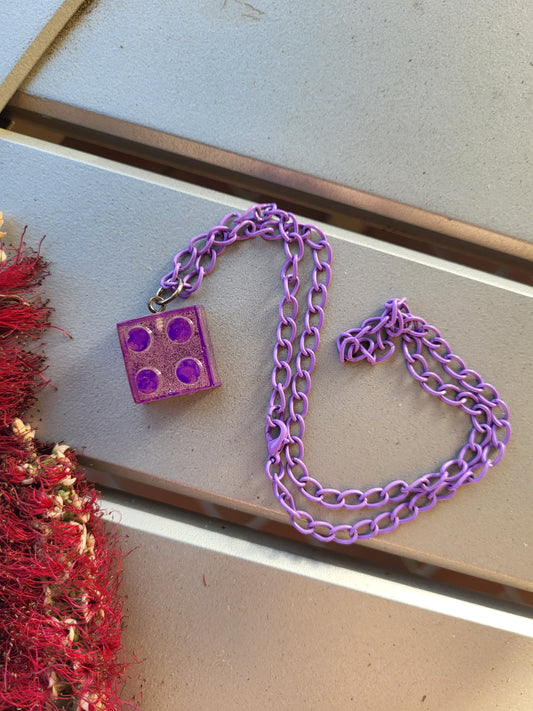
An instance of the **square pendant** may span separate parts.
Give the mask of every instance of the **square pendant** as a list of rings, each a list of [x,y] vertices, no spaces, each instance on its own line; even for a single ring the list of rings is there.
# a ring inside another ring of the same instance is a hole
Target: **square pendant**
[[[142,403],[211,388],[221,385],[207,326],[204,306],[191,306],[163,313],[152,314],[117,324],[117,329],[131,391],[135,402]]]

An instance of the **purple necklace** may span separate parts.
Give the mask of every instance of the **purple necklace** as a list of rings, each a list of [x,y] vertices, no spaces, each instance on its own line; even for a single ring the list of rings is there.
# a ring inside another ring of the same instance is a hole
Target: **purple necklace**
[[[324,486],[309,473],[303,460],[305,423],[314,368],[331,274],[331,248],[324,233],[314,225],[299,224],[294,216],[271,204],[254,205],[241,214],[232,212],[206,233],[193,238],[187,247],[175,255],[172,269],[161,281],[161,287],[148,304],[152,314],[116,325],[134,400],[139,403],[218,386],[220,382],[202,306],[193,306],[162,313],[176,296],[186,299],[198,289],[204,276],[213,270],[216,260],[230,244],[256,237],[283,242],[287,260],[281,271],[283,294],[278,310],[279,320],[273,353],[272,390],[266,417],[267,462],[266,471],[276,498],[288,514],[291,524],[301,533],[325,542],[348,544],[393,530],[445,499],[451,498],[463,484],[479,481],[489,469],[500,462],[511,433],[508,408],[496,390],[452,352],[436,328],[411,313],[404,299],[390,299],[381,316],[369,318],[358,328],[340,334],[337,341],[341,362],[366,360],[373,364],[386,360],[400,344],[408,371],[427,393],[468,414],[473,424],[466,442],[456,457],[445,462],[438,471],[423,475],[411,482],[396,480],[364,491],[357,489],[339,490]],[[335,525],[325,520],[316,520],[310,513],[298,507],[294,499],[297,494],[328,509],[369,510],[372,514],[353,523]],[[299,278],[297,269],[307,247],[312,253],[313,267],[301,334],[297,332]],[[427,358],[439,364],[439,374],[430,369]]]

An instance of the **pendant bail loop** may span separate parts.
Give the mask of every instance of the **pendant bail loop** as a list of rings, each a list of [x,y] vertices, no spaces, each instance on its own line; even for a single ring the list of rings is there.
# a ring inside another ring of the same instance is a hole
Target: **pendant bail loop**
[[[165,311],[167,305],[177,297],[181,292],[184,286],[184,281],[180,277],[176,287],[169,296],[165,297],[163,295],[168,289],[161,287],[157,291],[156,295],[151,297],[148,301],[148,308],[151,313],[160,313]]]

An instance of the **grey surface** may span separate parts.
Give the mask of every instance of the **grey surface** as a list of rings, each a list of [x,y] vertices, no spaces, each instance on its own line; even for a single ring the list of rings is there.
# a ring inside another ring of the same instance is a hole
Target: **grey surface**
[[[2,36],[0,48],[0,109],[1,111],[31,70],[36,62],[53,41],[58,33],[84,0],[0,0],[0,12]]]
[[[275,182],[282,181],[344,201],[352,200],[377,209],[362,193],[351,196],[334,185],[386,198],[532,242],[531,203],[533,192],[532,65],[533,25],[528,1],[470,3],[418,0],[411,2],[354,3],[350,0],[304,2],[223,0],[173,4],[163,0],[151,1],[149,13],[143,0],[97,0],[44,61],[17,101],[31,107],[31,99],[46,99],[35,110],[167,149],[182,151],[210,162],[228,161],[245,172],[252,169]],[[260,161],[260,167],[232,160],[235,155]],[[210,146],[229,153],[226,157],[208,151]],[[275,168],[289,169],[290,177]]]
[[[221,530],[221,524],[196,525],[165,509],[147,504],[139,510],[113,498],[103,501],[120,518],[123,549],[132,551],[124,561],[127,608],[125,645],[143,660],[137,671],[143,681],[143,711],[195,711],[199,709],[272,711],[294,709],[349,711],[370,708],[380,711],[412,711],[416,709],[438,711],[529,711],[533,698],[533,628],[531,619],[514,612],[485,607],[480,601],[459,600],[442,591],[420,589],[395,579],[380,578],[324,560],[304,558],[297,549],[277,550],[270,540],[247,532],[247,539],[237,538],[230,525]],[[140,682],[134,677],[127,690],[133,694]]]
[[[0,169],[3,176],[2,203],[7,231],[15,238],[28,223],[28,239],[36,244],[45,232],[44,254],[53,264],[45,289],[55,309],[54,323],[72,333],[71,341],[60,330],[47,334],[48,376],[58,388],[43,392],[40,437],[65,441],[130,477],[268,518],[286,520],[263,473],[265,457],[264,418],[270,390],[271,359],[281,287],[278,274],[284,257],[279,245],[256,240],[227,251],[200,291],[195,303],[204,303],[223,386],[217,390],[141,406],[131,400],[114,324],[143,314],[174,253],[195,235],[204,232],[230,210],[245,205],[204,190],[50,146],[2,132],[0,144]],[[375,486],[399,477],[414,478],[446,461],[465,440],[470,420],[424,393],[407,374],[398,358],[376,367],[339,364],[334,343],[337,333],[380,311],[388,297],[406,296],[413,311],[439,327],[455,352],[497,387],[512,410],[513,439],[502,463],[479,484],[464,488],[454,499],[370,544],[384,550],[533,590],[530,463],[533,459],[531,358],[533,352],[532,289],[395,248],[352,233],[332,229],[334,273],[307,423],[306,458],[310,471],[337,488]]]

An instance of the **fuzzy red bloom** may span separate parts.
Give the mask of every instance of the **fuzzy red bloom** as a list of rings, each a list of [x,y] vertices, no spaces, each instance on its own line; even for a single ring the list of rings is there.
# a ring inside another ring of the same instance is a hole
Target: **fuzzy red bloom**
[[[22,242],[11,258],[0,262],[0,454],[17,452],[17,438],[10,432],[10,424],[15,417],[19,417],[34,404],[38,391],[46,382],[43,376],[45,361],[44,356],[28,347],[28,342],[37,341],[49,323],[51,309],[34,292],[47,272],[47,265],[38,254],[23,250]]]
[[[6,425],[34,404],[37,392],[46,382],[40,377],[44,369],[45,360],[40,354],[29,351],[20,350],[17,343],[12,345],[0,340],[0,424]]]
[[[32,291],[41,284],[43,279],[48,272],[48,265],[42,258],[40,252],[35,252],[26,248],[24,241],[25,230],[20,241],[19,246],[13,257],[0,263],[0,294],[4,294],[13,295],[19,298],[24,292]],[[0,227],[3,222],[2,217],[2,213],[0,213]],[[1,237],[6,233],[0,233]]]
[[[43,711],[51,710],[110,711],[131,707],[118,700],[127,667],[121,643],[122,603],[120,592],[122,558],[115,538],[104,525],[98,494],[87,481],[73,451],[63,446],[51,447],[35,440],[33,431],[19,419],[34,403],[37,391],[46,383],[42,375],[45,363],[43,356],[33,349],[49,321],[50,309],[34,292],[46,271],[46,266],[38,254],[25,252],[21,245],[13,258],[0,264],[0,711],[16,710]]]
[[[4,688],[0,693],[0,710],[19,706],[24,709],[69,708],[65,702],[91,699],[95,709],[122,709],[118,698],[119,684],[125,670],[121,644],[122,604],[119,594],[121,557],[115,544],[110,546],[109,533],[105,530],[97,495],[89,486],[71,451],[56,458],[55,470],[62,469],[62,481],[76,479],[68,487],[56,480],[51,485],[46,482],[46,470],[41,474],[40,459],[26,461],[32,471],[32,483],[19,486],[18,497],[13,494],[12,474],[18,464],[12,459],[3,463],[7,465],[0,473],[0,631],[1,664]],[[48,508],[36,493],[46,488]]]

